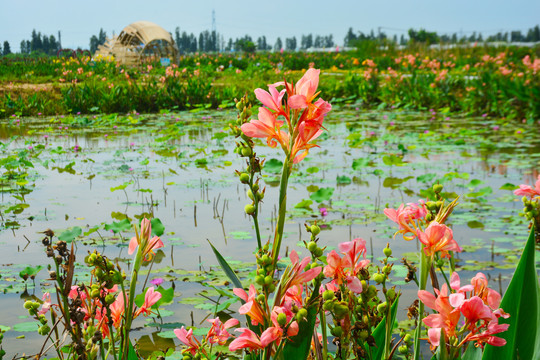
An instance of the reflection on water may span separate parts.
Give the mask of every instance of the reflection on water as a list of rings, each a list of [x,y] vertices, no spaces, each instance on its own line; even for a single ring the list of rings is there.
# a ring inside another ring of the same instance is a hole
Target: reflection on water
[[[119,221],[127,215],[133,222],[142,215],[158,217],[165,226],[164,247],[147,279],[163,278],[165,289],[174,286],[177,301],[163,309],[163,316],[157,320],[137,319],[134,332],[141,352],[174,347],[178,342],[171,338],[171,330],[184,324],[207,327],[204,320],[211,315],[210,307],[196,302],[177,303],[183,299],[195,298],[204,288],[198,282],[212,281],[217,285],[224,284],[205,239],[210,240],[245,273],[250,270],[255,241],[251,222],[242,209],[249,200],[234,171],[243,167],[242,161],[233,152],[235,138],[221,135],[235,114],[227,112],[200,112],[134,117],[134,123],[117,118],[94,128],[59,122],[48,118],[11,120],[0,125],[1,158],[25,156],[32,166],[22,165],[14,170],[27,183],[19,185],[6,177],[3,165],[0,240],[0,298],[3,307],[0,325],[9,326],[29,320],[20,300],[29,297],[39,298],[53,286],[45,270],[38,273],[35,283],[20,280],[18,273],[28,265],[47,264],[39,232],[49,228],[58,234],[76,225],[85,232],[93,228],[98,229],[76,242],[79,264],[89,249],[97,248],[128,271],[130,258],[126,248],[131,234],[129,229],[115,234],[104,229],[104,225]],[[288,202],[291,215],[287,221],[283,248],[302,250],[296,244],[309,237],[301,231],[303,223],[317,220],[322,226],[321,241],[331,247],[357,237],[366,238],[374,263],[382,253],[382,249],[389,241],[398,260],[402,254],[417,251],[417,244],[392,237],[395,229],[381,212],[386,207],[423,198],[419,191],[438,181],[443,183],[447,193],[461,196],[461,204],[451,219],[456,239],[467,251],[458,256],[463,278],[471,278],[478,270],[487,273],[493,286],[503,291],[516,263],[527,232],[526,222],[517,216],[522,204],[502,185],[534,182],[539,161],[540,141],[536,129],[523,128],[518,134],[511,125],[494,127],[495,120],[438,117],[434,122],[421,114],[393,113],[365,113],[350,109],[334,111],[325,125],[328,131],[291,178]],[[277,174],[265,174],[266,194],[262,209],[261,227],[266,239],[272,234],[278,189]],[[5,334],[4,347],[10,358],[16,353],[35,353],[44,340],[35,333],[10,331]],[[330,201],[295,206],[323,187],[335,188]],[[396,277],[394,281],[406,292],[402,302],[404,308],[412,302],[415,291]],[[262,157],[280,159],[280,153],[261,145],[257,150]],[[75,278],[86,281],[89,275],[80,267]],[[217,300],[216,293],[206,288],[207,298]],[[319,207],[327,207],[328,215],[322,216]],[[15,339],[23,333],[26,339]]]

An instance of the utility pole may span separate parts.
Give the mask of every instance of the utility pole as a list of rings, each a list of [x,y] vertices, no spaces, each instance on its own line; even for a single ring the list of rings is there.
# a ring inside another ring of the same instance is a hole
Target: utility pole
[[[62,49],[61,40],[61,33],[59,29],[58,34],[58,45],[59,49]]]
[[[213,8],[212,13],[212,31],[215,32],[216,32],[216,26],[215,15],[215,11]]]

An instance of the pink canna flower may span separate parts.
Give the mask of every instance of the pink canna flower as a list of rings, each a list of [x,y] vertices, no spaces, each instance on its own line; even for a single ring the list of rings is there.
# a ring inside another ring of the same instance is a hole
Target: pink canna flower
[[[118,294],[114,302],[110,305],[111,317],[113,321],[113,326],[118,329],[121,323],[125,310],[124,299],[125,295],[123,292]]]
[[[181,329],[174,329],[174,333],[177,337],[183,344],[187,346],[187,351],[189,351],[193,357],[195,355],[200,347],[200,343],[197,339],[193,337],[193,331],[191,328],[188,332],[183,325]]]
[[[515,190],[514,193],[517,196],[525,196],[531,199],[531,200],[536,197],[540,197],[540,174],[535,184],[535,189],[528,185],[522,184],[521,184],[518,189]]]
[[[493,335],[507,330],[510,324],[499,324],[495,321],[491,321],[488,325],[486,330],[482,332],[476,334],[470,333],[463,341],[476,341],[476,346],[480,346],[483,348],[485,343],[494,346],[502,346],[506,345],[506,340],[502,338],[494,336]]]
[[[417,235],[416,225],[414,225],[414,221],[424,219],[427,214],[427,210],[423,203],[418,204],[412,203],[408,203],[407,206],[401,204],[398,209],[386,208],[383,213],[391,220],[399,225],[399,229],[394,236],[398,234],[398,233],[402,233],[405,240],[409,241],[414,239]],[[409,233],[413,235],[405,235]]]
[[[309,107],[316,96],[318,95],[317,90],[319,79],[320,70],[311,68],[312,69],[307,70],[301,79],[296,83],[295,90],[295,95],[292,95],[288,100],[289,106],[293,109],[303,109]]]
[[[154,287],[149,287],[151,288],[148,288],[145,294],[145,299],[143,305],[139,308],[135,314],[135,317],[141,314],[142,313],[146,316],[150,315],[151,313],[151,307],[155,304],[161,299],[162,295],[160,292],[154,291]]]
[[[241,332],[242,334],[232,341],[229,346],[229,350],[233,352],[242,349],[256,350],[263,349],[267,346],[262,344],[261,339],[251,330],[247,328],[240,328],[235,330],[237,332]]]
[[[140,250],[143,256],[144,261],[150,261],[154,254],[154,250],[163,247],[164,245],[160,238],[157,235],[150,239],[151,233],[151,223],[149,219],[143,218],[141,222],[141,226],[140,235],[136,232],[136,236],[132,237],[129,244],[128,253],[131,255],[140,245]]]
[[[42,306],[38,313],[39,315],[46,314],[50,309],[53,304],[52,303],[51,297],[49,292],[47,292],[43,294],[42,299],[43,301]]]
[[[461,249],[454,239],[452,230],[443,224],[440,224],[436,221],[432,221],[424,231],[418,230],[417,235],[419,240],[424,246],[424,251],[427,256],[434,256],[435,252],[440,252],[442,257],[449,257],[448,251],[452,251],[461,252]]]
[[[239,308],[239,313],[250,317],[252,325],[264,324],[265,320],[268,317],[255,297],[257,297],[257,292],[254,285],[251,283],[248,295],[242,288],[234,288],[233,290],[234,294],[241,298],[246,303]]]
[[[277,146],[278,143],[281,144],[282,148],[286,149],[288,145],[288,135],[279,129],[283,125],[283,121],[276,121],[276,115],[272,114],[268,109],[261,107],[259,109],[258,120],[253,119],[248,123],[242,124],[241,129],[245,135],[250,137],[261,138],[267,137],[267,145],[273,148]]]
[[[474,296],[466,300],[461,304],[460,309],[461,312],[472,326],[477,322],[481,320],[488,321],[492,320],[492,311],[489,306],[485,305],[481,298]]]
[[[215,344],[224,345],[231,336],[227,330],[228,329],[239,324],[239,320],[232,318],[223,323],[221,321],[218,317],[214,319],[208,319],[207,321],[211,323],[212,325],[207,335],[207,338],[210,343]]]
[[[277,90],[275,85],[271,84],[273,85],[269,85],[269,92],[259,88],[254,91],[257,99],[265,106],[279,114],[284,114],[284,112],[282,104],[282,100],[285,94],[286,90],[284,89],[280,91]]]
[[[360,238],[357,238],[352,241],[340,243],[338,246],[339,251],[344,254],[348,261],[351,269],[351,275],[357,275],[360,270],[368,266],[371,260],[365,258],[367,250],[366,247],[366,241]]]

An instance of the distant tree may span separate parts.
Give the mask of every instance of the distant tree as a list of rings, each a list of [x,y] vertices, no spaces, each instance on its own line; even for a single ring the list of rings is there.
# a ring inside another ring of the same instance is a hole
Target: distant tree
[[[400,45],[406,45],[407,43],[407,42],[404,35],[402,34],[400,37]]]
[[[478,43],[479,42],[483,42],[483,37],[481,33],[480,32],[477,38]]]
[[[235,47],[237,50],[246,52],[251,53],[255,52],[256,48],[256,46],[252,39],[249,35],[245,35],[243,38],[237,39],[235,43]]]
[[[3,54],[4,56],[8,55],[12,53],[11,50],[10,45],[8,41],[4,41],[3,46]]]
[[[278,37],[274,46],[274,51],[279,51],[283,48],[283,44],[281,39],[282,38]]]
[[[97,36],[93,35],[90,39],[90,45],[89,49],[91,53],[95,53],[99,46],[105,44],[106,40],[106,32],[101,28]]]
[[[525,38],[523,36],[521,32],[521,31],[517,30],[519,31],[512,31],[510,34],[510,38],[512,42],[519,42],[524,41]]]
[[[265,36],[264,36],[257,38],[257,49],[260,50],[264,51],[267,50],[268,44]]]
[[[424,43],[428,45],[433,44],[438,42],[439,40],[438,36],[436,32],[429,32],[423,29],[421,29],[417,31],[413,29],[409,29],[408,33],[410,41],[414,43]]]
[[[324,46],[323,41],[321,37],[322,36],[316,35],[314,39],[313,47],[314,46],[316,48],[322,48]]]
[[[358,38],[357,37],[353,31],[352,27],[350,27],[344,39],[344,46],[346,47],[350,47],[354,46],[354,42],[356,42]]]
[[[394,34],[392,40],[394,44],[398,44],[398,39],[396,34]]]
[[[297,42],[296,37],[291,37],[293,38],[286,38],[285,44],[286,50],[293,51],[295,51],[297,46]]]

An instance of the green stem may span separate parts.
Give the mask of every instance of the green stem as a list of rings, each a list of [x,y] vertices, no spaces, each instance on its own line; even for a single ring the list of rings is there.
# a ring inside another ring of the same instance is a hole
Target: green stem
[[[418,316],[418,320],[414,340],[414,360],[418,360],[421,358],[420,351],[420,336],[422,329],[422,322],[424,310],[424,305],[422,301],[419,301]],[[425,290],[429,273],[431,267],[432,259],[427,257],[422,249],[420,252],[421,257],[420,272],[420,283],[419,290]]]
[[[273,263],[275,267],[279,254],[283,234],[284,224],[286,216],[286,199],[288,183],[289,177],[292,170],[292,164],[288,156],[284,160],[282,174],[280,184],[279,207],[278,219],[277,222],[274,241],[272,249]]]
[[[129,334],[133,318],[133,307],[136,289],[136,286],[138,274],[141,264],[143,255],[141,250],[141,246],[139,246],[138,249],[133,266],[130,285],[129,290],[129,299],[127,304],[127,311],[125,312],[125,316],[126,322],[124,327],[123,352],[126,360],[129,352]]]
[[[327,360],[328,356],[327,341],[327,332],[326,334],[327,329],[325,312],[323,308],[321,306],[320,313],[320,320],[322,331],[323,352],[323,360]]]
[[[254,213],[252,217],[253,217],[254,225],[256,233],[257,242],[259,252],[262,248],[262,244],[259,226],[258,220],[259,202],[257,198],[257,191],[253,191],[253,187],[254,173],[252,172],[250,179],[250,183],[249,185],[253,195],[254,199],[255,212]],[[253,161],[253,159],[250,160]]]
[[[390,299],[386,298],[387,304],[386,308],[385,331],[384,358],[385,360],[389,360],[390,355],[392,348],[391,342],[392,338],[391,334],[393,325],[391,319],[392,315],[391,314],[391,307],[392,303],[391,303]],[[385,282],[383,284],[383,289],[386,289]]]

